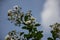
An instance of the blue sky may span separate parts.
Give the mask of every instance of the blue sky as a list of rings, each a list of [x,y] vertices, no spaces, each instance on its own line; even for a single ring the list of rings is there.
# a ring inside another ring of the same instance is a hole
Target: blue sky
[[[36,18],[39,23],[41,22],[41,16],[40,15],[43,9],[43,6],[45,2],[45,0],[1,0],[0,3],[0,40],[4,40],[4,38],[7,34],[9,31],[17,29],[15,30],[19,31],[23,31],[25,30],[20,29],[20,28],[15,26],[14,24],[9,22],[7,19],[8,18],[7,13],[8,15],[7,11],[12,8],[13,8],[14,5],[18,5],[22,7],[22,12],[23,10],[26,14],[26,11],[31,10],[32,10],[32,13],[35,18]],[[47,36],[47,37],[51,35],[49,34],[47,34],[42,40],[46,40],[46,36]],[[37,29],[40,30],[40,28]],[[27,31],[25,31],[25,32],[26,32]],[[46,33],[45,32],[45,34],[46,34]]]

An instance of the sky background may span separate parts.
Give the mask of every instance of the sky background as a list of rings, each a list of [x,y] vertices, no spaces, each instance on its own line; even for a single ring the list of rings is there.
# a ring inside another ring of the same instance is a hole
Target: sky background
[[[0,40],[4,40],[4,38],[8,33],[9,31],[14,30],[21,31],[25,31],[20,28],[16,26],[12,23],[9,22],[8,19],[7,13],[8,15],[7,11],[8,13],[8,10],[13,8],[13,6],[18,5],[22,7],[22,11],[26,12],[25,13],[29,10],[32,10],[32,13],[35,18],[36,18],[37,22],[41,23],[41,13],[43,9],[44,4],[46,0],[0,0]],[[51,36],[51,34],[49,32],[47,33],[44,32],[43,34],[46,35],[41,39],[44,40],[48,40],[46,38]],[[43,30],[43,27],[42,26],[37,29],[39,30]],[[25,32],[27,32],[26,30]]]

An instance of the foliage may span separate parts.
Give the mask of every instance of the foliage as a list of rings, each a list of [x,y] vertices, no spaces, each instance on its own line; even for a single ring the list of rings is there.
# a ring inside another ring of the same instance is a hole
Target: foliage
[[[37,23],[34,17],[32,16],[31,11],[30,9],[27,13],[25,13],[21,11],[21,7],[17,6],[14,6],[14,9],[10,10],[8,10],[8,20],[12,22],[10,23],[14,23],[15,25],[20,27],[21,25],[23,30],[25,30],[23,29],[28,30],[28,33],[27,34],[23,32],[16,32],[15,30],[8,33],[8,35],[9,35],[11,39],[16,40],[31,40],[29,39],[34,40],[41,40],[42,36],[43,38],[43,33],[42,35],[43,31],[38,31],[37,28],[38,27],[42,24]],[[22,25],[23,25],[23,26],[22,27]]]

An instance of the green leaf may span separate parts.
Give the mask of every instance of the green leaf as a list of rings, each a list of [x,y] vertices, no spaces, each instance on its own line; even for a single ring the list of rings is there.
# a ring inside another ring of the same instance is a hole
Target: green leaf
[[[21,31],[20,36],[25,33],[23,31],[22,33]]]
[[[34,31],[37,31],[37,28],[33,28]]]
[[[24,34],[24,37],[28,39],[27,40],[28,40],[33,37],[32,36],[31,34],[30,34]]]
[[[53,40],[50,36],[48,39],[49,40]]]
[[[51,31],[53,38],[56,40],[57,36],[56,32],[55,31]]]
[[[27,29],[27,27],[22,27],[22,29]]]
[[[36,34],[37,33],[33,32],[31,34],[34,38]]]
[[[39,31],[39,33],[38,31],[36,35],[38,39],[41,39],[43,36],[42,31]]]
[[[35,26],[40,26],[42,24],[35,24]]]
[[[23,17],[24,15],[22,11],[21,17],[21,21],[23,21]]]
[[[24,21],[27,21],[28,20],[28,16],[25,16],[24,19]]]

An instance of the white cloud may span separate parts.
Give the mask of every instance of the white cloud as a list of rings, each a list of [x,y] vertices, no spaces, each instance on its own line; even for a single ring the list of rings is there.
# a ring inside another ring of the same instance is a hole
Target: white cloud
[[[41,17],[42,17],[42,24],[45,29],[48,29],[49,28],[49,24],[50,25],[57,22],[60,23],[60,10],[59,12],[60,8],[59,5],[60,5],[59,1],[60,3],[60,0],[46,0],[45,4],[44,5],[44,6]]]
[[[50,31],[49,25],[56,23],[56,22],[60,23],[60,9],[59,4],[60,6],[60,0],[46,0],[46,1],[44,5],[41,17],[42,19],[41,23],[42,23],[43,28],[44,32],[44,36],[43,40],[46,38],[50,37],[51,36]],[[46,39],[46,40],[47,40],[48,39]]]

